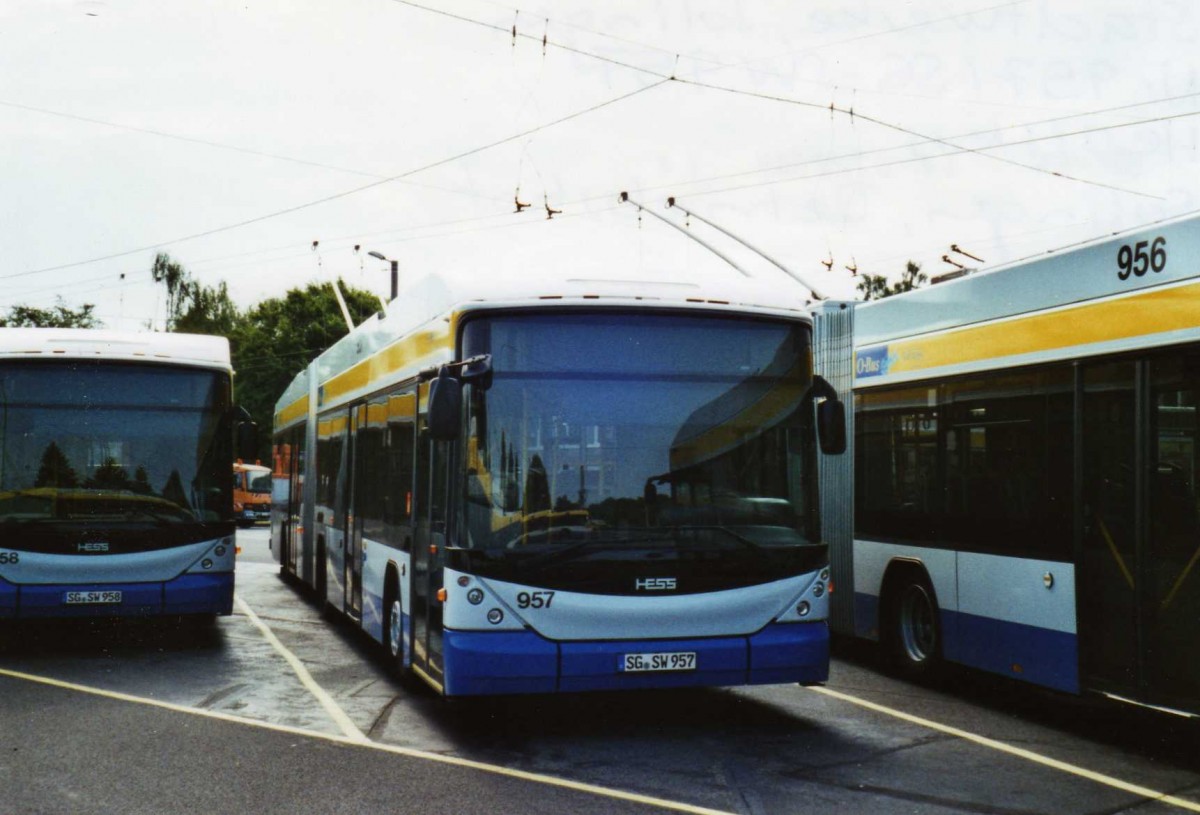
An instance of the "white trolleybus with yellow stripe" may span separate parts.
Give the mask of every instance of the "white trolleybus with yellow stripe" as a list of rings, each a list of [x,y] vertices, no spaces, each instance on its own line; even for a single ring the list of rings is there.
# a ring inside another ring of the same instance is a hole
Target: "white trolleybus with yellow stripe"
[[[253,434],[232,405],[230,354],[227,340],[216,337],[69,329],[0,328],[0,622],[41,618],[180,615],[205,619],[231,614],[234,588],[235,543],[230,471],[236,431],[252,452]]]
[[[1166,223],[865,305],[824,305],[816,318],[823,345],[817,369],[854,394],[852,455],[827,462],[826,475],[854,498],[853,524],[842,517],[830,539],[837,589],[832,612],[834,629],[883,642],[900,667],[919,674],[942,659],[1069,692],[1098,692],[1148,705],[1200,713],[1200,418],[1200,218]]]
[[[354,330],[300,373],[278,401],[275,421],[272,547],[285,573],[314,589],[317,601],[347,615],[377,642],[396,672],[416,674],[446,696],[757,683],[821,683],[828,673],[828,552],[821,536],[816,466],[818,442],[831,451],[845,444],[841,402],[812,369],[811,320],[798,296],[795,308],[781,307],[779,291],[735,282],[722,286],[569,280],[504,287],[481,281],[462,291],[430,277]]]

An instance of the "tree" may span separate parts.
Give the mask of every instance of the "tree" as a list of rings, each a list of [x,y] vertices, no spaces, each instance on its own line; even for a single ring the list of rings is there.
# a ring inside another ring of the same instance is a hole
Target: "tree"
[[[270,298],[252,307],[239,317],[233,330],[229,333],[236,376],[235,391],[236,401],[249,412],[260,429],[260,460],[268,461],[275,403],[295,375],[326,349],[346,334],[347,330],[334,294],[329,284],[310,283],[304,289],[291,289],[283,298]],[[353,321],[358,325],[378,311],[379,300],[376,295],[365,290],[343,287],[344,296]]]
[[[128,473],[115,458],[108,457],[87,481],[84,486],[90,489],[109,490],[123,490],[128,488]]]
[[[284,297],[266,299],[242,313],[231,300],[225,282],[212,287],[198,283],[184,267],[164,252],[156,255],[151,275],[167,289],[167,331],[225,336],[229,339],[236,378],[235,393],[237,403],[248,411],[260,429],[259,459],[267,461],[270,450],[270,434],[276,401],[298,371],[344,335],[347,330],[331,286],[312,282],[303,289],[291,289]],[[349,313],[357,325],[373,315],[378,308],[379,298],[369,291],[343,287]]]
[[[66,456],[53,440],[44,451],[39,469],[34,482],[34,487],[46,487],[73,488],[78,486],[78,477]]]
[[[47,327],[70,328],[97,328],[103,325],[93,314],[94,304],[85,304],[78,310],[68,308],[59,296],[54,307],[47,309],[42,309],[30,306],[19,305],[11,307],[7,317],[0,317],[0,327]]]
[[[223,281],[213,287],[202,285],[179,263],[172,260],[167,253],[157,253],[152,268],[152,275],[154,282],[163,284],[167,290],[167,305],[166,328],[170,332],[203,334],[227,336],[233,331],[241,315],[228,293],[227,284]]]
[[[927,283],[928,279],[926,275],[920,271],[920,265],[909,259],[901,278],[895,284],[889,285],[885,276],[879,275],[864,274],[857,285],[858,292],[863,295],[863,300],[869,300],[878,299],[913,290]]]

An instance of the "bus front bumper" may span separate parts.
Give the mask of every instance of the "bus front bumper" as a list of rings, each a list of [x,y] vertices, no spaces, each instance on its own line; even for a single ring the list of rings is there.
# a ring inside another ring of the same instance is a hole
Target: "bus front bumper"
[[[36,619],[82,617],[139,617],[165,615],[228,615],[232,613],[234,573],[186,574],[167,582],[72,584],[34,584],[16,585],[0,579],[0,619]]]
[[[789,683],[818,684],[828,680],[829,632],[825,621],[813,623],[772,624],[754,635],[695,639],[571,642],[552,642],[532,632],[485,632],[445,630],[444,635],[445,692],[447,696],[532,693]],[[626,655],[695,654],[694,666],[683,670],[623,671]]]

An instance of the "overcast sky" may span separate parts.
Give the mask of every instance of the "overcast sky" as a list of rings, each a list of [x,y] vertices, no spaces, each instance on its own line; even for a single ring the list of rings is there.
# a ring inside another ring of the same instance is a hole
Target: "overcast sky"
[[[388,268],[365,252],[396,257],[406,282],[436,272],[477,278],[507,276],[717,279],[737,274],[697,244],[617,198],[621,190],[662,215],[667,195],[751,242],[834,296],[854,296],[849,268],[895,277],[910,258],[932,274],[953,268],[941,260],[953,243],[991,266],[1200,208],[1200,4],[1186,0],[786,1],[782,2],[566,0],[515,5],[487,0],[1,0],[0,25],[0,306],[92,303],[109,328],[138,328],[162,319],[163,297],[149,277],[155,252],[167,251],[204,283],[226,282],[241,307],[333,275],[384,295]],[[775,268],[694,221],[689,228],[798,301],[806,292]],[[513,213],[516,190],[529,209]]]

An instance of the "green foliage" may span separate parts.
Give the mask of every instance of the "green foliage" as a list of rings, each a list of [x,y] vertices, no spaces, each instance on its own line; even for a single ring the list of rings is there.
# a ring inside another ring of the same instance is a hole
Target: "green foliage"
[[[86,304],[77,310],[67,307],[60,296],[53,308],[45,309],[20,305],[11,307],[7,317],[0,317],[0,327],[46,327],[69,328],[97,328],[103,325],[93,314],[94,304]]]
[[[920,271],[920,265],[913,261],[909,260],[901,277],[895,284],[889,285],[885,276],[879,275],[863,274],[857,285],[857,289],[863,300],[881,299],[890,296],[913,290],[927,283],[928,279],[926,275]]]
[[[66,456],[62,452],[55,442],[50,442],[44,452],[34,486],[39,487],[73,488],[78,486],[79,478]]]
[[[174,332],[216,335],[229,338],[235,373],[235,401],[247,410],[259,428],[259,460],[268,461],[275,402],[297,373],[319,354],[348,332],[330,284],[309,283],[305,289],[293,289],[281,298],[269,298],[242,313],[231,300],[224,282],[212,288],[197,282],[183,266],[162,252],[154,260],[153,279],[167,288],[167,329]],[[342,287],[353,322],[358,325],[376,312],[380,303],[376,295],[368,291]]]
[[[229,336],[240,319],[239,311],[228,294],[226,283],[222,281],[215,287],[206,286],[196,281],[185,268],[165,253],[157,253],[152,269],[153,280],[167,287],[167,308],[166,329],[172,332]]]
[[[230,335],[236,374],[235,391],[236,401],[249,412],[259,428],[260,460],[268,462],[275,402],[297,373],[305,368],[310,361],[346,334],[347,330],[330,284],[309,283],[305,289],[293,289],[281,298],[270,298],[252,307],[240,317]],[[358,324],[373,316],[379,305],[377,295],[361,289],[342,288],[353,321]]]

